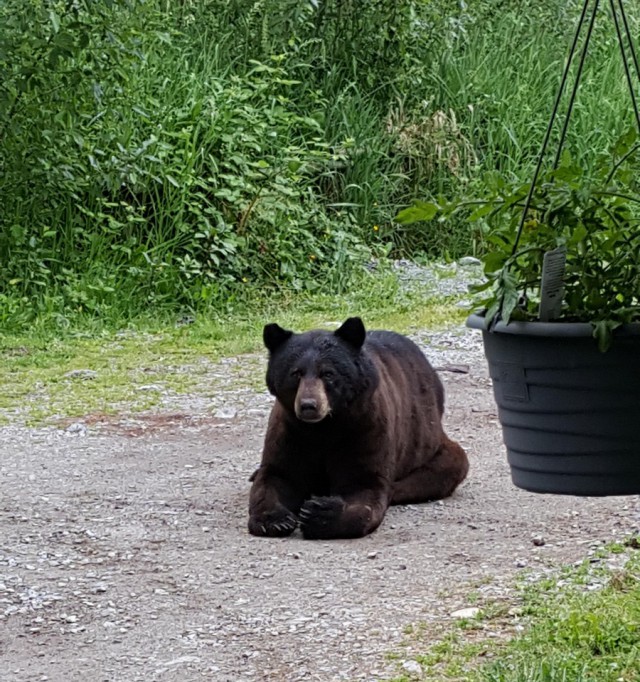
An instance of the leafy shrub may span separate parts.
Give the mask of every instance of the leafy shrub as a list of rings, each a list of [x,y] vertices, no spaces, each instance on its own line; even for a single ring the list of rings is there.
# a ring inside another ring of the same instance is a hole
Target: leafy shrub
[[[488,250],[483,259],[486,282],[475,287],[479,304],[484,310],[489,323],[495,320],[541,320],[545,256],[552,252],[561,257],[562,265],[558,272],[561,283],[560,305],[551,319],[592,323],[601,349],[606,350],[612,339],[612,331],[624,323],[640,322],[640,197],[638,190],[637,132],[632,129],[618,140],[609,153],[603,154],[594,168],[588,174],[566,152],[559,166],[542,174],[532,191],[532,201],[524,223],[521,213],[532,184],[510,183],[497,173],[487,178],[487,193],[480,198],[466,198],[440,203],[419,202],[399,214],[398,220],[408,222],[438,219],[445,222],[453,215],[463,213],[471,221],[482,221]]]
[[[25,78],[16,70],[6,94],[3,122],[10,133],[2,163],[6,171],[0,191],[7,199],[0,249],[5,267],[0,274],[0,285],[29,297],[54,286],[73,307],[98,310],[103,302],[120,294],[125,279],[142,303],[170,301],[193,304],[241,281],[276,282],[298,288],[319,285],[323,277],[344,287],[350,268],[368,255],[349,216],[330,216],[324,208],[318,189],[344,159],[324,141],[320,123],[312,116],[298,112],[289,95],[296,84],[276,58],[268,64],[253,61],[243,77],[218,72],[196,73],[184,53],[184,36],[148,30],[149,24],[162,23],[160,13],[148,9],[144,35],[132,21],[116,35],[112,31],[132,18],[119,6],[109,17],[105,9],[86,11],[83,23],[72,12],[61,18],[49,12],[36,26],[42,34],[31,52],[36,63],[47,62],[52,89],[45,88],[43,79]],[[65,107],[57,91],[72,85],[80,86]],[[107,43],[111,46],[104,64],[95,65],[93,54]],[[53,46],[67,25],[66,52],[60,56]],[[70,63],[70,70],[57,68],[63,56]],[[91,69],[93,82],[76,77]],[[26,197],[23,183],[30,177],[31,195]],[[175,61],[167,73],[168,52]],[[22,31],[34,29],[34,24],[24,24]],[[102,38],[107,23],[109,39]]]

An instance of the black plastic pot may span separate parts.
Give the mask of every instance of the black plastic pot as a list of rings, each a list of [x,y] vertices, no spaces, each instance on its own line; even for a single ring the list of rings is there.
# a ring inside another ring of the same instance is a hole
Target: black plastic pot
[[[484,317],[472,314],[467,321],[468,328],[481,329],[513,481],[516,486],[534,492],[594,496],[640,494],[640,323],[619,329],[611,349],[604,354],[598,350],[589,324],[526,322],[498,323],[492,331],[487,331]]]

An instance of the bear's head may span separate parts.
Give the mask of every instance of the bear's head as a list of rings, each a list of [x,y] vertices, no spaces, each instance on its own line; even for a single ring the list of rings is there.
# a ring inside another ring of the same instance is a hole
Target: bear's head
[[[297,334],[274,323],[264,326],[263,338],[270,355],[266,379],[269,390],[289,413],[294,414],[297,419],[306,423],[319,423],[330,415],[337,416],[348,410],[355,400],[370,391],[376,385],[377,377],[373,364],[363,349],[366,333],[362,320],[356,316],[348,319],[334,333],[318,330]]]

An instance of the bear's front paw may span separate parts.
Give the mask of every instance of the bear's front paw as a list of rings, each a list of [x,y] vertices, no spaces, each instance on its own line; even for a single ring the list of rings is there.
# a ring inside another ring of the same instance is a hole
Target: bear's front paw
[[[248,528],[250,533],[255,536],[284,537],[290,535],[296,528],[298,524],[298,520],[296,516],[287,509],[283,508],[267,513],[256,515],[252,515],[249,520]]]
[[[328,539],[337,537],[340,519],[345,506],[344,500],[338,496],[332,496],[330,497],[313,497],[304,503],[299,513],[301,529],[304,537],[307,539]]]

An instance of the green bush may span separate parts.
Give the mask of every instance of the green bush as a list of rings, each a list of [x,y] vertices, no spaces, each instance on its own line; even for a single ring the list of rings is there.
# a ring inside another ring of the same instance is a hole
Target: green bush
[[[444,195],[481,182],[482,171],[495,168],[521,177],[527,173],[544,122],[578,8],[577,0],[520,1],[486,0],[472,5],[441,0],[372,1],[212,0],[169,3],[158,0],[3,0],[0,11],[0,293],[22,320],[36,314],[80,310],[100,315],[133,314],[152,305],[170,309],[216,305],[243,285],[335,290],[349,286],[350,276],[372,255],[457,257],[481,247],[481,237],[465,224],[396,226],[392,217],[415,197]],[[601,63],[590,71],[582,119],[574,135],[585,155],[599,151],[617,130],[613,122],[627,103],[618,94],[620,75],[607,61],[616,46],[604,28],[595,43]],[[603,116],[602,130],[594,129],[595,114]]]
[[[11,61],[1,62],[6,78],[3,122],[9,139],[2,158],[4,207],[0,252],[5,266],[0,273],[0,286],[25,297],[55,289],[74,307],[96,309],[128,289],[142,305],[167,301],[193,305],[241,281],[277,282],[295,287],[318,286],[325,276],[332,285],[345,286],[350,265],[369,255],[349,214],[328,213],[319,194],[345,157],[323,140],[322,125],[312,114],[297,110],[290,93],[301,82],[290,76],[284,58],[273,57],[267,64],[252,60],[241,77],[186,51],[186,34],[161,32],[164,16],[151,6],[115,5],[109,10],[93,4],[79,18],[76,11],[59,17],[50,10],[33,22],[13,25],[14,35],[32,30],[37,37],[22,61],[33,63],[31,72]],[[5,45],[6,53],[17,52],[17,43]],[[318,108],[326,104],[315,94]]]

